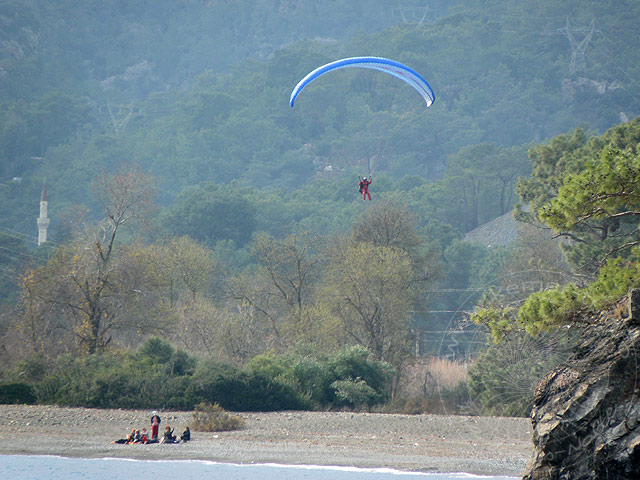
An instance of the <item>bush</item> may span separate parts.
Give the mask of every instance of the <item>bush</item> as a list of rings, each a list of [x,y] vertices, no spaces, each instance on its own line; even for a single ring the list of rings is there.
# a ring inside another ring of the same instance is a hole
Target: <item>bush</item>
[[[276,377],[272,377],[262,372],[240,370],[229,366],[213,363],[197,370],[193,383],[189,388],[186,394],[190,401],[195,403],[206,402],[214,402],[229,410],[245,411],[305,410],[310,408],[310,404],[301,393],[283,379]]]
[[[245,371],[264,375],[271,378],[275,378],[285,373],[287,368],[283,357],[270,354],[262,354],[256,356],[249,360],[245,366]]]
[[[8,383],[0,384],[0,404],[32,404],[36,402],[36,396],[33,387],[29,384],[18,382],[13,383]]]
[[[393,367],[385,362],[372,360],[369,352],[364,346],[348,347],[339,352],[329,363],[329,367],[333,375],[335,380],[359,379],[363,381],[373,389],[384,397],[389,388],[389,384],[393,375]]]
[[[161,339],[149,339],[136,353],[97,354],[86,357],[60,356],[41,380],[34,383],[35,395],[39,403],[102,408],[156,408],[190,410],[200,403],[215,403],[228,410],[243,411],[309,410],[338,407],[367,408],[386,401],[389,396],[389,383],[393,370],[387,363],[374,361],[364,347],[349,347],[330,357],[306,354],[262,355],[256,357],[243,369],[206,359],[198,361]]]
[[[389,397],[389,386],[394,371],[388,363],[373,360],[368,350],[360,345],[343,348],[331,357],[307,351],[277,357],[271,356],[259,356],[250,362],[251,370],[254,375],[259,372],[262,378],[266,377],[281,388],[294,391],[303,408],[314,407],[318,409],[339,407],[366,408],[385,402]]]
[[[147,340],[139,349],[137,353],[141,359],[148,359],[153,363],[164,364],[169,362],[174,353],[174,348],[166,340],[156,337],[152,337]]]
[[[59,356],[51,373],[35,385],[38,402],[68,406],[79,406],[101,408],[149,408],[154,407],[183,409],[187,410],[192,409],[194,404],[185,400],[185,392],[191,382],[190,375],[172,375],[174,358],[181,358],[182,365],[195,362],[182,354],[178,357],[173,352],[165,358],[169,363],[161,364],[142,360],[140,356],[131,354],[117,355],[102,354],[79,358],[68,356]]]
[[[383,402],[383,396],[378,393],[364,381],[360,379],[349,379],[345,380],[337,380],[330,385],[334,388],[338,406],[348,406],[352,408],[361,409],[364,407],[369,407]]]
[[[44,356],[39,354],[35,354],[26,357],[21,361],[17,363],[14,369],[14,375],[19,377],[28,381],[39,381],[43,379],[47,370],[47,362]]]
[[[331,387],[331,383],[335,380],[327,366],[326,362],[322,362],[313,358],[304,356],[293,363],[291,370],[288,374],[298,386],[299,391],[307,398],[311,400],[318,409],[331,404],[335,397],[335,390]]]
[[[214,432],[221,431],[230,431],[239,429],[244,426],[244,421],[241,417],[234,416],[225,411],[220,405],[216,403],[212,404],[207,402],[203,402],[195,406],[194,421],[192,429],[196,431]]]

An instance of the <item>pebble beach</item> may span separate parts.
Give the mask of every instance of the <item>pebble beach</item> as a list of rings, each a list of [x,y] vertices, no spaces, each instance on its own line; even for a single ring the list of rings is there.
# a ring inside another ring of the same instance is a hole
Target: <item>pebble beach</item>
[[[123,437],[133,428],[150,428],[151,411],[137,410],[69,408],[49,406],[0,405],[0,455],[49,455],[90,458],[129,458],[141,460],[208,460],[226,463],[271,463],[289,465],[351,466],[365,468],[390,468],[403,471],[432,472],[464,472],[477,474],[520,476],[532,453],[530,419],[521,418],[334,412],[297,412],[233,413],[245,420],[242,430],[215,433],[192,431],[192,441],[178,444],[121,445],[110,442]],[[193,412],[158,411],[162,419],[161,430],[168,424],[178,433],[193,422]]]

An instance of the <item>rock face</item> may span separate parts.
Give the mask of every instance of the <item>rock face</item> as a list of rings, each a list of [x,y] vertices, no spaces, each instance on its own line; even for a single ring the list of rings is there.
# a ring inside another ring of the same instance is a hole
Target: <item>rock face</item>
[[[572,356],[566,363],[546,375],[537,387],[532,412],[534,455],[525,469],[524,480],[587,479],[640,479],[640,290],[634,290],[614,308],[604,313],[585,331]]]

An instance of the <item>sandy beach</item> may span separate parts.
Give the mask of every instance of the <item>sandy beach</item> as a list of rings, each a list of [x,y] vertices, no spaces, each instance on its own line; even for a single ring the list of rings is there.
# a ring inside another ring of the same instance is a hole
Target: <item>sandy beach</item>
[[[150,410],[105,410],[48,406],[0,405],[0,454],[55,455],[74,457],[111,457],[153,460],[166,459],[194,459],[233,463],[267,463],[325,465],[392,468],[405,471],[438,472],[458,472],[520,476],[532,452],[530,419],[518,418],[331,412],[292,412],[236,413],[246,421],[243,430],[216,433],[192,432],[192,442],[181,444],[122,445],[109,442],[124,437],[133,428],[150,428]],[[191,412],[160,411],[163,426],[170,425],[178,433],[194,419]]]

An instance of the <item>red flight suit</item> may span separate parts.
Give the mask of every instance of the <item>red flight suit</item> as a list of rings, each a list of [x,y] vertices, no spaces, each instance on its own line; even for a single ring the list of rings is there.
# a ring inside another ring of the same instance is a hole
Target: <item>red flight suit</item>
[[[365,197],[368,197],[369,200],[371,200],[371,196],[368,189],[369,186],[372,182],[372,180],[365,177],[358,183],[359,189],[359,190],[362,194],[363,198],[363,201],[365,201]]]

